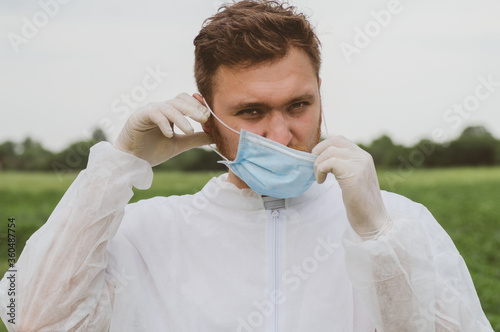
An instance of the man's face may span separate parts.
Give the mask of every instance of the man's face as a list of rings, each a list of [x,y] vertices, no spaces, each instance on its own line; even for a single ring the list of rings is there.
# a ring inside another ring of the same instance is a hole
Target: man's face
[[[307,55],[302,49],[292,48],[284,58],[268,63],[260,64],[246,68],[230,68],[222,65],[217,71],[215,79],[215,89],[213,97],[212,108],[221,121],[237,131],[244,129],[292,148],[310,152],[320,139],[321,107],[318,79]],[[226,128],[215,119],[212,119],[203,126],[205,131],[212,135],[220,152],[232,161],[236,157],[239,139],[239,135]]]

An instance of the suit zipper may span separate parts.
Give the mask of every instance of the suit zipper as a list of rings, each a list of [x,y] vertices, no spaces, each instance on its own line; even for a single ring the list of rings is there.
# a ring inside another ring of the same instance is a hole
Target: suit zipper
[[[272,323],[272,331],[277,332],[281,330],[281,310],[279,297],[281,290],[281,235],[280,214],[279,210],[272,210],[271,214],[272,218],[271,229],[271,236],[270,236],[272,252],[271,259],[271,281],[273,290],[271,294],[271,300],[274,305],[274,309]]]

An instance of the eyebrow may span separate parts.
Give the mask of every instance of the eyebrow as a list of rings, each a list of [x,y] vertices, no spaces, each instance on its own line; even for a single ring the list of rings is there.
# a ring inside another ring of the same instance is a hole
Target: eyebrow
[[[269,105],[267,103],[259,102],[240,102],[229,108],[233,110],[238,110],[254,108],[269,108]],[[315,98],[315,94],[311,93],[306,93],[299,96],[295,97],[291,99],[285,103],[287,105],[294,104],[294,103],[306,100],[307,101],[313,100]]]

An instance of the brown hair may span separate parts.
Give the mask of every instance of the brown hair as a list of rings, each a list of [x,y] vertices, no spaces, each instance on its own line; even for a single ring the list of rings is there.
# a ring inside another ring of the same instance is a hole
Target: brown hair
[[[303,49],[308,55],[318,78],[321,61],[319,46],[320,42],[304,14],[295,12],[295,7],[275,1],[257,0],[245,0],[229,5],[222,6],[214,16],[207,19],[198,35],[194,40],[195,50],[195,78],[198,90],[208,101],[212,101],[215,83],[214,79],[217,69],[222,65],[230,67],[240,66],[245,67],[265,62],[283,58],[292,46]]]

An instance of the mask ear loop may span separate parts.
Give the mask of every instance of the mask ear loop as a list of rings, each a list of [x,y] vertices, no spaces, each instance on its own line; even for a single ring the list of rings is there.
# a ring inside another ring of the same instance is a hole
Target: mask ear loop
[[[322,123],[323,121],[326,137],[327,139],[329,136],[326,120],[325,114],[324,110],[321,110],[322,116]]]
[[[207,108],[214,117],[223,125],[230,130],[234,132],[239,135],[240,135],[240,133],[227,125],[217,117],[210,107],[208,103],[203,96],[203,99]],[[222,155],[216,148],[212,147],[212,145],[208,145],[209,147],[210,148],[225,160],[229,162],[229,159]]]
[[[216,153],[222,158],[228,162],[230,162],[230,160],[228,159],[219,152],[216,148],[212,147],[212,145],[210,144],[207,146],[214,151]],[[222,161],[218,161],[218,163],[222,163]]]
[[[203,97],[203,99],[205,103],[207,108],[214,117],[223,125],[230,130],[234,132],[239,135],[240,135],[240,133],[232,128],[230,127],[218,118],[215,114],[211,109],[206,100]]]

